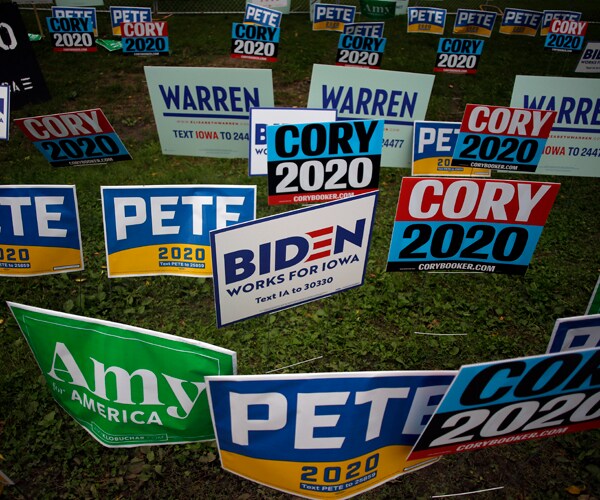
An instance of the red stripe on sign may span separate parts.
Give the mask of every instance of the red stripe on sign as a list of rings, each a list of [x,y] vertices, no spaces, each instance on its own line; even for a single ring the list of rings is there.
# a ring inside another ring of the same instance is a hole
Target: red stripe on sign
[[[101,109],[96,109],[24,118],[14,120],[15,123],[31,141],[35,142],[43,140],[49,140],[99,134],[102,133],[112,133],[114,130],[108,121]]]
[[[556,111],[481,105],[467,104],[461,124],[460,131],[479,134],[513,136],[537,138],[548,138],[557,115]]]
[[[395,221],[437,221],[484,222],[540,226],[544,225],[558,192],[560,184],[522,181],[481,179],[456,179],[405,177],[402,181]]]
[[[515,444],[520,442],[554,437],[581,431],[595,429],[600,427],[600,421],[595,420],[573,425],[533,430],[526,432],[503,436],[499,436],[484,440],[463,443],[450,446],[439,447],[411,452],[406,460],[413,460],[437,457],[450,454],[466,452],[506,444]]]
[[[327,257],[331,255],[331,250],[326,250],[328,251],[325,251],[310,255],[306,260],[306,262],[308,262],[320,259]]]
[[[347,198],[351,196],[372,192],[378,190],[375,188],[371,188],[369,189],[358,189],[350,191],[330,191],[310,193],[297,193],[293,194],[271,195],[268,196],[268,204],[271,205],[294,204],[303,203],[319,203]]]
[[[327,234],[331,234],[333,231],[333,226],[330,226],[325,228],[313,231],[306,233],[309,235],[313,238],[316,238]]]
[[[558,34],[565,34],[577,36],[583,36],[587,33],[588,22],[582,21],[567,20],[553,19],[550,25],[549,29],[549,33]]]
[[[139,22],[124,22],[120,24],[122,36],[127,37],[157,37],[168,36],[168,27],[166,22],[162,21],[146,22],[141,21]]]
[[[315,250],[329,246],[331,246],[332,239],[330,239],[332,238],[323,240],[315,242],[314,241],[313,248]]]

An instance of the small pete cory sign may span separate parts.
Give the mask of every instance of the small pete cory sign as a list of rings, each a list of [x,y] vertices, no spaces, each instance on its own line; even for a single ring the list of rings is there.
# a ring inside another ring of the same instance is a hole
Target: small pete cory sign
[[[205,390],[206,386],[204,377],[208,375],[233,375],[236,370],[236,353],[201,342],[115,323],[67,314],[9,302],[9,306],[31,349],[46,380],[48,387],[58,404],[101,444],[108,447],[129,447],[147,445],[183,443],[215,439]]]

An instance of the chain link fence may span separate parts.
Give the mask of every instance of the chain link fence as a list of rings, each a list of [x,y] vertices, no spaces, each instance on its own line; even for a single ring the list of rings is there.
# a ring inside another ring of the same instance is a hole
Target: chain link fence
[[[409,0],[409,6],[435,7],[446,9],[451,16],[459,8],[488,10],[502,13],[505,8],[511,7],[541,11],[546,9],[583,11],[583,20],[596,23],[600,21],[600,0],[587,0],[575,4],[562,0]],[[244,13],[246,0],[104,0],[104,7],[96,7],[99,12],[107,11],[110,6],[152,7],[154,14],[193,14]],[[291,13],[308,14],[311,0],[291,0]],[[360,0],[320,0],[324,3],[336,3],[346,5],[353,5],[357,7],[357,12],[360,12]],[[1,3],[10,0],[0,0]]]
[[[158,13],[240,13],[245,11],[245,0],[153,0],[154,11]],[[479,0],[410,0],[409,6],[443,7],[447,9],[449,13],[454,13],[459,8],[470,8],[477,9],[483,4],[501,4],[505,6],[511,3],[510,0],[499,0],[495,1]],[[291,0],[291,13],[308,13],[310,8],[310,0]],[[353,5],[357,7],[357,12],[360,12],[360,0],[323,0],[323,3],[336,3],[346,5]],[[139,0],[135,4],[135,0],[127,4],[136,5],[148,5],[148,1]],[[105,0],[105,4],[109,5],[113,0]],[[118,2],[113,5],[123,4]]]

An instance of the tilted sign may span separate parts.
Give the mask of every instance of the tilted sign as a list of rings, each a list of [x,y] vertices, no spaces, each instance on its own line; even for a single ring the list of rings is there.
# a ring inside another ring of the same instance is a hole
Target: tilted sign
[[[455,22],[453,29],[453,34],[460,34],[475,35],[490,38],[497,15],[497,13],[488,11],[465,9],[458,8],[456,13]]]
[[[561,20],[576,21],[580,21],[582,13],[580,12],[561,10],[543,10],[542,17],[540,33],[541,36],[546,36],[549,32],[552,21],[556,19]]]
[[[313,30],[318,31],[322,30],[343,32],[345,23],[354,23],[356,7],[352,6],[333,4],[318,3],[314,5],[313,26]]]
[[[354,66],[370,68],[380,68],[386,42],[386,38],[341,34],[339,40],[336,61],[336,65],[347,66]]]
[[[506,443],[513,443],[596,428],[600,427],[600,414],[597,407],[600,397],[600,381],[597,376],[600,363],[600,349],[594,349],[529,357],[463,366],[460,370],[409,456],[409,459],[422,459],[483,448]]]
[[[97,36],[97,20],[96,9],[93,7],[73,7],[53,6],[51,10],[52,17],[63,18],[68,18],[87,19],[91,21],[94,35]]]
[[[252,317],[292,307],[362,285],[368,257],[369,245],[378,193],[374,192],[280,214],[210,232],[213,263],[215,299],[217,314],[217,323],[219,327]]]
[[[504,180],[432,178],[403,177],[388,258],[387,271],[456,271],[522,274],[526,271],[559,188],[559,184]]]
[[[0,276],[33,276],[83,270],[84,266],[75,186],[64,186],[22,185],[20,186],[0,186]]]
[[[256,207],[256,186],[175,185],[171,186],[153,186],[101,187],[108,271],[108,277],[156,275],[160,274],[199,277],[212,277],[212,267],[209,231],[254,219]]]
[[[244,23],[251,24],[273,28],[279,28],[282,17],[282,12],[261,5],[250,3],[246,3]]]
[[[169,55],[169,49],[168,27],[166,22],[162,21],[140,22],[122,23],[121,27],[122,45],[123,54],[144,55]]]
[[[17,119],[14,122],[33,143],[49,162],[53,166],[75,166],[104,163],[127,160],[132,158],[100,108],[87,110]]]
[[[207,378],[209,396],[221,461],[223,468],[246,478],[285,492],[308,498],[347,498],[371,489],[402,474],[429,465],[431,461],[407,461],[406,457],[456,373],[446,371],[424,372],[382,372],[214,377]]]
[[[452,165],[513,171],[535,172],[556,117],[556,112],[528,109],[467,104],[452,159]]]
[[[557,175],[600,177],[600,80],[587,78],[539,77],[518,75],[515,79],[511,102],[511,106],[545,110],[553,110],[558,113],[538,167],[534,173]]]
[[[273,91],[271,69],[209,68],[181,67],[144,67],[159,137],[163,154],[231,158],[244,158],[248,157],[249,133],[249,110],[253,107],[273,107]]]
[[[600,42],[588,42],[583,52],[579,62],[574,72],[583,73],[600,73]]]
[[[543,16],[542,12],[513,8],[505,8],[499,30],[500,33],[508,35],[514,35],[535,36],[540,25]]]
[[[593,348],[600,347],[600,314],[564,318],[559,318],[555,323],[551,338],[547,349],[547,353],[552,353]]]
[[[112,31],[112,34],[116,36],[121,36],[121,23],[144,22],[148,22],[152,21],[152,9],[149,7],[127,7],[109,6]]]
[[[22,18],[16,4],[2,3],[0,7],[0,17],[2,24],[0,28],[0,84],[9,85],[11,93],[11,101],[13,109],[18,109],[30,102],[37,103],[50,99],[49,92],[38,64]]]
[[[476,74],[478,65],[482,52],[484,41],[453,38],[441,38],[438,45],[438,50],[434,70],[436,72],[442,72],[458,74]]]
[[[581,21],[573,21],[554,19],[550,26],[549,32],[545,40],[545,48],[560,52],[569,52],[580,51],[583,47],[584,38],[588,27],[588,23]]]
[[[414,126],[412,176],[422,176],[426,175],[445,176],[490,177],[491,173],[490,169],[481,169],[466,167],[452,166],[451,161],[460,127],[460,122],[416,121]]]
[[[313,109],[297,108],[250,108],[250,140],[249,163],[249,175],[267,175],[268,171],[267,166],[267,126],[270,125],[336,121],[337,114],[336,110]]]
[[[148,445],[185,443],[215,439],[205,389],[207,375],[233,375],[236,371],[236,353],[222,348],[198,341],[116,323],[57,312],[8,302],[9,306],[31,348],[53,396],[60,406],[100,443],[108,447],[128,447]]]
[[[231,57],[235,58],[266,61],[271,62],[277,61],[280,32],[280,28],[269,27],[251,24],[233,23],[232,28],[232,36]]]
[[[408,10],[407,33],[419,33],[419,32],[439,35],[443,34],[445,26],[447,10],[439,8],[419,7],[409,7]]]
[[[9,138],[10,108],[10,87],[7,85],[0,85],[0,140],[8,140]]]
[[[329,201],[378,190],[381,158],[381,147],[383,135],[383,121],[353,121],[267,126],[268,166],[268,203],[272,205]]]
[[[338,113],[338,120],[377,120],[381,119],[385,121],[381,167],[410,167],[414,120],[424,120],[435,77],[430,75],[379,70],[375,79],[372,70],[363,68],[331,66],[314,64],[308,101],[308,107],[331,109],[336,109]]]
[[[53,51],[58,52],[97,52],[92,24],[90,19],[84,18],[48,17],[46,19],[49,32],[51,36]]]

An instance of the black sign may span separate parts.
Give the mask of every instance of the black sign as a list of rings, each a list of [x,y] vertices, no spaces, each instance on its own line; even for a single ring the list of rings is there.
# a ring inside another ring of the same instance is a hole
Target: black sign
[[[17,109],[30,102],[42,102],[51,98],[50,96],[30,42],[28,38],[28,34],[18,8],[15,4],[0,4],[0,83],[9,85],[11,92],[11,105],[13,109]]]

